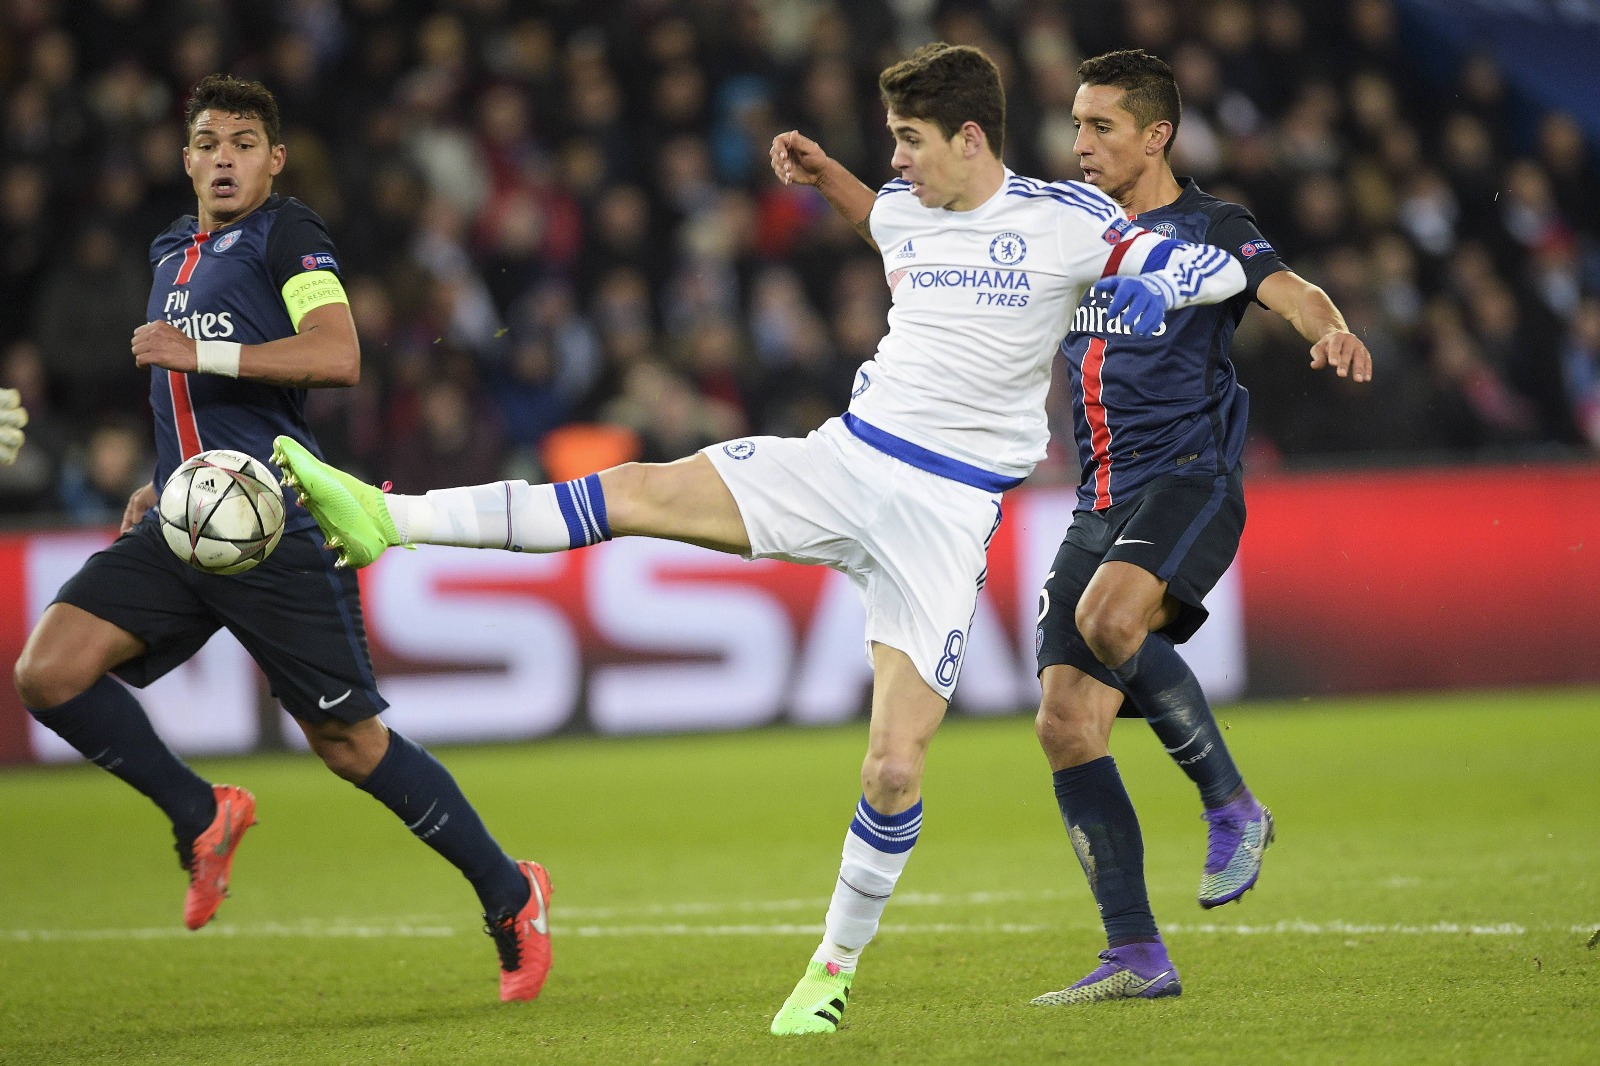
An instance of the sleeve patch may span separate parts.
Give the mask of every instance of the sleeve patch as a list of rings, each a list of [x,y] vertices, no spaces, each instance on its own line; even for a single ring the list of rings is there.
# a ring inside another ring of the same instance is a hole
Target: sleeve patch
[[[297,332],[302,318],[313,309],[328,304],[349,302],[338,276],[326,270],[313,270],[293,277],[282,287],[282,296],[293,325]],[[331,263],[332,257],[324,253],[317,258],[327,258]]]
[[[301,257],[300,263],[307,271],[324,270],[338,270],[334,256],[327,252],[319,252],[314,254],[308,254]]]
[[[1119,243],[1138,227],[1125,218],[1114,219],[1102,235],[1102,239],[1108,244],[1115,245]]]
[[[1259,254],[1275,254],[1275,251],[1269,242],[1263,239],[1258,239],[1242,245],[1239,250],[1240,257],[1247,260]]]

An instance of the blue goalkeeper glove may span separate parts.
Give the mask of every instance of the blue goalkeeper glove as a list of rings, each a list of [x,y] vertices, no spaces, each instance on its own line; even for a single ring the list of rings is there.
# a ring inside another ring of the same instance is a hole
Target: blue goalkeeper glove
[[[1119,319],[1129,332],[1142,336],[1151,336],[1162,325],[1168,306],[1166,297],[1154,282],[1139,276],[1119,276],[1101,279],[1093,286],[1094,290],[1111,293],[1112,298],[1108,310],[1108,316]]]

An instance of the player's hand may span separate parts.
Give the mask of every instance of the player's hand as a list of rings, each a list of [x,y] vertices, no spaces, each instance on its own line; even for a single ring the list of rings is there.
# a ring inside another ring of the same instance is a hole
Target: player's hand
[[[1112,298],[1108,310],[1108,316],[1119,319],[1131,333],[1142,336],[1151,336],[1161,327],[1168,306],[1165,296],[1157,285],[1140,276],[1120,276],[1100,279],[1093,287],[1096,291],[1110,292]]]
[[[1332,365],[1339,377],[1348,377],[1359,383],[1370,381],[1372,377],[1372,361],[1370,352],[1362,341],[1353,334],[1345,331],[1335,331],[1326,335],[1311,348],[1311,369],[1319,370]]]
[[[819,144],[794,130],[774,136],[769,153],[769,157],[774,174],[785,184],[819,185],[829,158]]]
[[[126,532],[141,520],[143,515],[157,503],[158,495],[152,481],[142,486],[131,495],[122,518],[120,532]]]
[[[179,372],[194,372],[197,368],[196,343],[164,319],[140,325],[133,333],[131,349],[138,367],[156,366]]]
[[[28,416],[26,408],[22,405],[19,390],[0,387],[0,465],[9,465],[14,462],[24,441],[23,427],[27,426]]]

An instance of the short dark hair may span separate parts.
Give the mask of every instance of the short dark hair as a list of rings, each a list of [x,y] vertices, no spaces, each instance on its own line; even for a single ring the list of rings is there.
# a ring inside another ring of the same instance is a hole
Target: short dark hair
[[[280,118],[277,104],[273,95],[263,84],[220,74],[211,74],[200,81],[192,91],[185,110],[186,140],[192,139],[197,117],[202,111],[211,110],[227,114],[261,119],[268,145],[280,144]]]
[[[1171,68],[1165,61],[1140,49],[1109,52],[1083,61],[1077,71],[1081,83],[1087,85],[1107,85],[1124,89],[1122,105],[1133,117],[1141,129],[1159,121],[1168,121],[1174,132],[1163,149],[1169,156],[1181,117],[1181,102],[1178,87]]]
[[[882,71],[879,80],[880,95],[887,109],[901,117],[925,120],[937,125],[948,141],[968,120],[976,123],[984,132],[994,155],[999,159],[1004,143],[1006,102],[997,66],[986,55],[974,47],[937,42],[923,46],[906,59]]]

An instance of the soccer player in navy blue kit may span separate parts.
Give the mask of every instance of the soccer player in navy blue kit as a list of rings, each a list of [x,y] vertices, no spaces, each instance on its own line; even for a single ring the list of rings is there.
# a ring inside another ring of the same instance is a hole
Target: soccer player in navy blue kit
[[[1208,617],[1202,602],[1235,556],[1246,516],[1240,475],[1249,400],[1227,356],[1233,333],[1251,298],[1283,317],[1311,344],[1311,365],[1363,383],[1371,379],[1371,356],[1324,292],[1287,269],[1244,208],[1207,195],[1190,179],[1177,179],[1167,162],[1181,114],[1177,85],[1168,64],[1141,51],[1122,51],[1084,61],[1073,113],[1079,131],[1074,148],[1087,181],[1113,197],[1137,225],[1169,237],[1222,247],[1242,261],[1248,286],[1228,302],[1173,311],[1153,337],[1133,336],[1108,317],[1101,294],[1088,292],[1063,343],[1082,476],[1075,515],[1043,588],[1038,638],[1042,700],[1036,723],[1067,832],[1087,876],[1109,940],[1100,965],[1076,984],[1033,1001],[1042,1005],[1177,995],[1182,990],[1153,918],[1144,879],[1142,838],[1133,806],[1107,747],[1112,726],[1125,701],[1148,721],[1167,751],[1199,788],[1209,826],[1208,852],[1198,900],[1207,909],[1235,900],[1254,885],[1274,829],[1271,815],[1246,788],[1194,674],[1176,651]]]
[[[222,626],[244,644],[327,767],[387,805],[413,833],[462,871],[479,896],[500,960],[500,998],[527,1001],[538,994],[549,968],[548,876],[537,863],[512,861],[496,843],[447,770],[425,750],[385,726],[376,716],[387,706],[372,675],[355,574],[335,567],[309,514],[288,497],[285,535],[268,560],[242,575],[218,576],[191,569],[166,547],[154,511],[158,489],[182,461],[203,450],[229,447],[268,462],[274,437],[283,434],[317,450],[303,414],[307,388],[353,386],[361,374],[359,342],[339,275],[338,257],[320,218],[300,201],[272,194],[272,182],[286,164],[276,102],[262,85],[214,74],[198,84],[187,106],[184,163],[198,198],[198,215],[180,218],[150,246],[154,279],[145,324],[134,332],[131,350],[138,366],[150,368],[157,452],[154,480],[131,496],[119,538],[68,581],[33,630],[15,669],[16,688],[33,715],[84,755],[149,797],[171,820],[180,861],[190,875],[183,920],[193,930],[208,923],[226,894],[235,849],[254,819],[255,800],[245,789],[202,780],[161,741],[135,697],[110,675],[141,688],[190,658]]]

